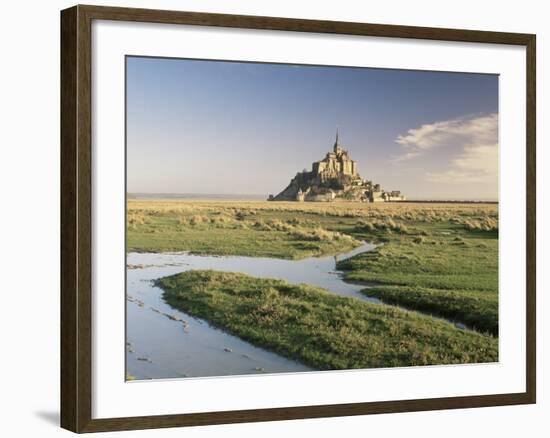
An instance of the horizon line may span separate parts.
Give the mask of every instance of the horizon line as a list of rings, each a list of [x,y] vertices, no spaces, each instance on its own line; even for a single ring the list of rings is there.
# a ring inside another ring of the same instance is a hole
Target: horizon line
[[[190,198],[201,199],[201,197],[206,198],[230,198],[237,199],[240,197],[267,200],[269,194],[249,193],[208,193],[186,192],[128,192],[126,194],[127,198],[134,196],[160,199],[167,198],[178,198],[183,199]],[[406,199],[405,201],[393,201],[396,202],[410,203],[419,202],[447,202],[488,203],[499,203],[499,199],[481,198],[463,198],[457,197],[453,198],[423,197]]]

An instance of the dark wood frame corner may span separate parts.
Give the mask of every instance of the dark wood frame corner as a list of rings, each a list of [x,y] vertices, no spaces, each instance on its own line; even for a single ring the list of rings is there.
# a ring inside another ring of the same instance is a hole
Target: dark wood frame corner
[[[535,72],[536,35],[509,33],[371,24],[248,16],[89,6],[80,5],[61,11],[61,426],[75,432],[88,432],[263,421],[371,414],[536,403],[536,294],[535,275],[536,263],[535,222],[536,212],[535,195],[536,79]],[[91,219],[91,22],[102,19],[128,21],[340,34],[517,45],[526,47],[527,157],[527,277],[526,292],[527,308],[526,391],[521,393],[361,403],[189,414],[99,419],[92,419],[92,360]]]

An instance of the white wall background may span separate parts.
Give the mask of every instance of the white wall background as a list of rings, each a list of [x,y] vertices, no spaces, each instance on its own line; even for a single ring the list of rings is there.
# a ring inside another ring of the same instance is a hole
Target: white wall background
[[[0,264],[2,304],[0,308],[1,341],[0,371],[3,382],[0,388],[0,430],[4,436],[67,436],[71,433],[58,429],[59,380],[58,375],[59,337],[59,10],[74,5],[69,0],[3,2],[0,27],[1,66],[0,71],[0,192],[2,197],[0,217]],[[538,315],[539,347],[538,404],[534,406],[505,407],[251,424],[105,434],[109,436],[169,437],[184,434],[188,437],[253,437],[361,435],[423,437],[473,437],[480,436],[513,437],[520,436],[543,437],[549,422],[544,414],[550,412],[549,385],[544,372],[550,361],[548,349],[541,349],[550,327],[542,318],[550,310],[543,294],[548,285],[548,276],[543,273],[549,234],[541,225],[550,220],[548,208],[543,198],[548,179],[542,175],[544,168],[550,166],[549,155],[541,146],[548,142],[549,128],[542,123],[549,118],[548,107],[550,96],[546,80],[550,75],[549,59],[550,31],[545,2],[530,0],[508,2],[501,0],[447,2],[426,0],[370,2],[346,0],[331,1],[277,0],[252,1],[242,0],[122,1],[113,0],[106,2],[87,1],[96,4],[319,19],[537,33],[538,118]]]

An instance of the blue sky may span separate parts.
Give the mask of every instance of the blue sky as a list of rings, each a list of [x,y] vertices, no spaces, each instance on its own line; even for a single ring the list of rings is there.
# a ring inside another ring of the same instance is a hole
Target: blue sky
[[[491,75],[377,69],[129,57],[127,61],[127,123],[128,191],[152,193],[278,194],[295,174],[320,159],[333,147],[335,128],[339,126],[341,142],[358,163],[361,176],[378,183],[386,190],[400,190],[411,198],[426,199],[497,199],[497,183],[498,76]]]

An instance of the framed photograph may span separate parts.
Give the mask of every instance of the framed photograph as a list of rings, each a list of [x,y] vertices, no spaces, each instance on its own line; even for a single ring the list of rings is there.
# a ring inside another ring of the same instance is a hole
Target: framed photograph
[[[61,12],[61,423],[76,433],[535,403],[535,35],[404,26],[88,6],[76,6]]]

